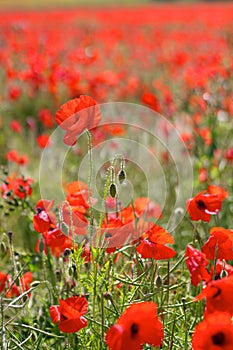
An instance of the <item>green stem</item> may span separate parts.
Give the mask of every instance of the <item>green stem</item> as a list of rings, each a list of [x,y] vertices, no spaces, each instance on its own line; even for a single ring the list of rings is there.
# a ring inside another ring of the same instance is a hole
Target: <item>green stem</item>
[[[92,241],[93,231],[94,218],[93,213],[93,208],[91,199],[92,191],[92,186],[93,168],[92,149],[93,148],[92,143],[92,136],[90,131],[86,129],[86,133],[88,141],[88,146],[89,164],[88,185],[88,198],[90,207],[89,208],[90,216],[89,229],[90,237],[90,241]]]

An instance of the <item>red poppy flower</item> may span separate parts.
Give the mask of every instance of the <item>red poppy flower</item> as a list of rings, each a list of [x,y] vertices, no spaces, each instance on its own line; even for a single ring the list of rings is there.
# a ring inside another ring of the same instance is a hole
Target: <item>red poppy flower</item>
[[[12,286],[12,278],[9,274],[8,277],[8,285],[11,286],[7,293],[6,292],[6,297],[11,298],[13,297],[11,296],[19,296],[21,293],[21,291],[24,292],[30,289],[30,285],[32,282],[33,276],[31,272],[30,271],[26,273],[21,277],[19,279],[20,287],[14,283]],[[30,293],[27,295],[30,296]]]
[[[49,247],[51,248],[52,254],[53,252],[56,256],[60,256],[60,253],[65,252],[63,251],[67,248],[71,248],[72,247],[72,243],[71,239],[67,236],[60,230],[56,227],[53,229],[51,229],[43,234],[43,235],[45,239],[45,244]]]
[[[54,200],[46,200],[42,199],[37,202],[36,207],[36,213],[33,218],[33,222],[34,228],[37,232],[42,233],[43,233],[49,230],[52,225],[52,224],[56,224],[56,216],[51,212],[50,211],[54,203]]]
[[[196,326],[192,339],[192,344],[193,350],[215,350],[219,349],[228,350],[233,350],[233,327],[230,314],[226,312],[216,312],[209,315],[201,322]]]
[[[146,343],[155,346],[159,346],[162,344],[163,336],[163,327],[161,322],[157,316],[157,305],[153,302],[142,302],[137,304],[133,304],[127,308],[117,321],[115,325],[111,326],[107,332],[106,337],[106,342],[110,350],[123,350],[127,349],[134,350],[138,350],[142,349],[142,345]]]
[[[3,291],[6,285],[6,284],[8,277],[5,273],[1,272],[0,273],[0,293]]]
[[[5,154],[5,159],[10,162],[14,162],[20,165],[24,165],[28,163],[28,157],[25,155],[20,156],[17,151],[17,150],[12,149],[14,150],[11,150]]]
[[[94,242],[96,242],[96,245],[99,246],[106,248],[106,253],[110,253],[114,252],[117,248],[120,248],[125,244],[135,239],[131,238],[134,234],[134,230],[135,231],[132,224],[128,223],[124,224],[122,220],[119,218],[114,218],[116,217],[110,215],[107,222],[105,219],[102,225],[102,228],[97,231],[94,238]]]
[[[87,326],[87,321],[83,316],[87,311],[88,307],[88,303],[85,297],[74,296],[64,300],[60,299],[59,301],[60,305],[54,305],[50,307],[50,315],[53,323],[55,324],[59,322],[58,328],[63,332],[68,333],[74,333]]]
[[[45,108],[43,109],[41,109],[38,113],[38,118],[46,128],[52,128],[54,124],[54,121],[51,113],[49,109]]]
[[[70,100],[61,106],[61,107],[57,112],[55,117],[57,122],[62,129],[66,130],[66,133],[64,137],[64,143],[71,146],[75,144],[77,135],[80,135],[85,129],[89,130],[97,126],[101,119],[101,115],[100,110],[96,102],[91,97],[84,95],[79,96],[81,97]]]
[[[17,120],[13,119],[10,123],[10,126],[11,130],[17,133],[21,133],[22,131],[22,127],[21,123]]]
[[[221,199],[222,200],[226,199],[228,196],[229,195],[227,191],[225,191],[222,187],[214,185],[209,185],[207,190],[209,194],[214,194],[218,195]]]
[[[219,279],[221,278],[221,274],[222,274],[224,270],[227,276],[233,275],[233,266],[228,264],[223,260],[219,260],[218,258],[216,265],[216,266],[214,269],[214,266],[211,267],[211,275],[213,275],[215,269],[215,275],[215,279]]]
[[[23,199],[32,194],[32,189],[31,184],[32,186],[33,180],[30,178],[27,179],[23,178],[18,178],[14,179],[9,177],[2,185],[1,187],[0,187],[3,198],[10,198],[11,194],[12,194],[21,199]]]
[[[225,153],[225,159],[229,161],[233,161],[233,147],[229,148]]]
[[[222,197],[217,194],[210,194],[205,192],[207,191],[202,191],[202,192],[196,195],[195,197],[188,200],[186,206],[191,219],[195,221],[200,220],[207,222],[211,221],[210,220],[211,215],[217,214],[220,210],[222,205]]]
[[[207,258],[211,260],[214,260],[215,258],[229,260],[233,259],[233,231],[220,227],[215,227],[211,229],[209,238],[202,248],[202,252],[205,253]]]
[[[191,278],[191,282],[194,286],[198,285],[200,281],[209,281],[211,278],[209,273],[205,266],[209,265],[205,255],[196,249],[189,245],[188,244],[186,251],[185,258],[186,256],[186,265],[189,270]]]
[[[152,228],[147,231],[142,237],[142,239],[136,250],[142,257],[143,258],[152,258],[156,260],[168,259],[174,257],[176,253],[173,249],[164,245],[165,244],[171,244],[175,243],[173,238],[166,230],[161,227],[157,225],[153,225]]]
[[[146,219],[155,218],[161,218],[162,214],[161,207],[157,204],[149,199],[149,198],[144,197],[140,197],[134,200],[134,208],[136,212],[139,216],[144,215]]]
[[[209,282],[206,287],[202,291],[195,299],[197,301],[206,298],[206,303],[205,316],[216,311],[229,312],[232,317],[233,315],[233,304],[232,300],[233,280],[233,274],[231,276]]]
[[[16,86],[12,86],[9,90],[9,94],[8,92],[9,98],[11,100],[16,100],[20,97],[21,93],[21,89],[20,88]]]
[[[150,92],[144,92],[141,98],[142,103],[143,103],[152,109],[158,112],[160,111],[160,108],[158,99],[155,94],[154,94]]]
[[[13,150],[15,149],[11,150],[5,154],[5,159],[8,161],[17,163],[18,161],[19,155],[17,151],[18,150]]]
[[[44,134],[40,135],[39,135],[36,140],[37,140],[37,142],[40,148],[42,148],[49,147],[51,144],[50,137],[48,135]]]

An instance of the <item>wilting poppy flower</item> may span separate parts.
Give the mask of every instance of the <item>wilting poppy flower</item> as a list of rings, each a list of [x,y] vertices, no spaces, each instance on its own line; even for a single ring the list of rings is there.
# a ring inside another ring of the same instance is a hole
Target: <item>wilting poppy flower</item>
[[[111,326],[108,330],[106,336],[106,342],[110,350],[123,350],[127,349],[134,350],[138,350],[142,349],[142,345],[146,343],[155,346],[159,347],[162,343],[163,337],[163,327],[161,322],[157,316],[157,305],[153,302],[142,302],[137,304],[133,304],[128,307],[118,319],[115,325]]]
[[[233,230],[229,230],[221,227],[215,227],[211,229],[209,238],[202,248],[202,252],[205,253],[207,258],[211,260],[214,260],[215,258],[229,260],[233,259]]]
[[[215,350],[219,349],[228,350],[233,350],[233,326],[230,314],[226,312],[216,312],[209,315],[201,322],[196,326],[192,339],[192,346],[193,350]]]
[[[231,276],[209,282],[206,287],[202,291],[195,299],[197,301],[206,298],[206,303],[205,316],[216,311],[229,312],[232,317],[233,315],[233,301],[232,297],[233,283],[233,274]]]
[[[147,231],[142,237],[142,239],[136,250],[142,257],[143,258],[152,258],[156,260],[168,259],[174,257],[176,253],[173,249],[164,245],[165,244],[171,244],[175,243],[173,238],[166,230],[161,227],[157,225],[153,225],[152,228]]]
[[[209,281],[211,278],[209,273],[206,267],[208,264],[205,254],[204,254],[198,250],[189,245],[188,244],[186,251],[185,258],[186,256],[186,265],[189,270],[191,278],[191,283],[195,286],[197,286],[200,281]]]
[[[222,197],[217,194],[210,194],[205,192],[207,191],[202,191],[202,192],[196,195],[195,197],[188,200],[186,206],[191,219],[195,221],[200,220],[207,222],[211,221],[210,220],[211,215],[217,214],[220,210],[222,205]]]
[[[87,311],[88,307],[88,303],[85,297],[74,296],[64,300],[60,299],[59,301],[60,305],[54,305],[50,307],[50,315],[53,323],[55,324],[59,322],[58,328],[63,332],[68,333],[74,333],[87,326],[87,320],[83,316]]]
[[[101,115],[100,110],[95,100],[94,101],[91,97],[84,95],[79,96],[81,97],[70,100],[61,106],[61,107],[57,112],[55,117],[56,121],[62,129],[66,130],[66,133],[64,137],[64,143],[71,146],[75,144],[77,135],[80,135],[85,129],[89,130],[97,126],[101,119]]]

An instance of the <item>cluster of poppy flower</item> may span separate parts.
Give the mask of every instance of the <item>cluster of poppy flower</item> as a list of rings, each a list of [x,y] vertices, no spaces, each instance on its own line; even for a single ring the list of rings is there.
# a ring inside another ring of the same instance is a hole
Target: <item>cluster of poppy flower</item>
[[[206,306],[204,316],[204,320],[196,326],[192,340],[193,350],[216,349],[231,349],[233,345],[233,325],[231,319],[233,315],[232,304],[233,267],[225,261],[233,259],[233,230],[227,229],[220,227],[212,227],[210,231],[210,236],[202,247],[200,251],[188,244],[186,251],[186,265],[190,272],[191,282],[196,287],[202,280],[205,284],[205,289],[194,299],[198,301],[204,298],[206,299]],[[211,215],[216,215],[220,210],[224,199],[228,197],[228,193],[220,187],[216,186],[209,186],[207,191],[203,191],[187,201],[187,209],[193,221],[201,220],[209,223]],[[206,267],[210,266],[209,271]]]
[[[111,326],[106,333],[106,342],[109,348],[113,350],[123,350],[127,348],[134,350],[140,350],[142,345],[146,343],[158,347],[162,344],[163,336],[163,326],[157,315],[157,305],[153,302],[140,302],[142,303],[133,304],[128,307],[118,319],[115,325]],[[59,322],[58,328],[63,332],[68,333],[76,332],[87,326],[87,320],[83,317],[88,309],[88,303],[84,296],[74,296],[63,300],[59,300],[59,305],[54,305],[50,307],[50,313],[52,321],[56,324]],[[140,320],[138,317],[140,314]]]
[[[13,280],[11,275],[0,272],[0,293],[4,292],[4,293],[7,298],[11,298],[14,296],[18,297],[19,296],[24,292],[28,291],[30,288],[30,284],[32,283],[33,277],[31,272],[27,272],[22,276],[19,279],[19,285],[16,284]],[[27,295],[30,296],[30,293]]]
[[[231,41],[232,3],[227,6],[217,5],[210,10],[203,5],[196,6],[191,12],[184,6],[174,13],[172,8],[134,9],[134,17],[128,9],[122,10],[121,17],[117,12],[95,11],[95,17],[91,10],[72,11],[72,16],[64,11],[50,12],[50,19],[55,25],[51,26],[43,21],[44,14],[36,13],[16,17],[10,13],[0,18],[4,27],[1,38],[2,45],[0,55],[1,68],[6,78],[6,88],[2,95],[13,109],[24,95],[34,99],[41,95],[50,97],[48,104],[58,106],[65,95],[72,99],[60,107],[55,117],[46,103],[39,109],[33,109],[34,116],[22,116],[26,121],[11,120],[9,126],[14,133],[22,133],[25,124],[33,133],[40,148],[49,147],[48,131],[54,127],[56,122],[65,132],[64,142],[68,145],[74,145],[78,136],[87,129],[95,129],[102,118],[97,103],[85,93],[93,95],[100,103],[109,100],[140,101],[145,105],[172,118],[190,152],[195,153],[196,145],[193,134],[197,136],[212,153],[216,168],[221,157],[232,165],[233,159],[233,149],[231,145],[222,152],[220,158],[211,129],[203,120],[211,106],[217,121],[226,119],[233,114],[231,91],[229,83],[232,76]],[[207,299],[203,321],[196,326],[192,339],[193,350],[233,349],[232,307],[233,267],[225,261],[233,259],[233,230],[217,226],[210,229],[210,236],[204,244],[198,237],[201,251],[190,245],[186,248],[186,263],[193,285],[197,286],[202,282],[205,287],[195,300]],[[143,258],[159,260],[173,258],[177,252],[165,245],[174,243],[173,237],[160,226],[149,221],[153,218],[160,218],[162,214],[159,206],[148,198],[136,198],[131,206],[120,209],[118,213],[110,210],[116,206],[115,198],[107,197],[105,205],[106,211],[100,228],[95,232],[92,243],[100,242],[109,254],[128,243],[136,245],[135,251]],[[57,258],[68,248],[75,248],[74,236],[80,235],[87,239],[82,253],[87,263],[91,258],[88,246],[88,230],[90,207],[96,200],[89,196],[89,187],[84,183],[76,181],[65,186],[66,199],[59,207],[60,221],[52,211],[53,200],[42,199],[37,202],[33,222],[35,230],[41,235],[36,248],[39,252],[49,249]],[[108,329],[105,339],[109,349],[116,350],[130,349],[139,350],[145,343],[159,347],[163,340],[163,326],[157,314],[157,305],[152,302],[142,302],[129,305],[113,326]],[[87,321],[84,316],[88,310],[88,303],[84,296],[71,296],[50,307],[51,319],[63,333],[74,333],[87,326]],[[211,186],[187,201],[187,210],[192,221],[210,222],[212,215],[219,214],[223,202],[228,195],[221,187]],[[6,200],[23,199],[31,195],[33,180],[9,176],[1,186],[1,194]],[[22,292],[27,291],[32,280],[30,271],[19,279],[19,286],[12,282],[12,276],[0,272],[0,292],[4,291],[7,297],[18,296]],[[27,155],[19,155],[16,149],[12,149],[4,155],[6,160],[21,165],[28,164]],[[92,18],[95,35],[84,26],[76,27],[75,23],[82,18]],[[120,134],[125,132],[120,126],[110,129],[106,126],[102,136],[95,130],[98,139],[105,138],[107,134]],[[201,164],[199,171],[199,181],[205,183],[209,180],[208,168]],[[163,68],[163,74],[147,75],[144,71],[159,72],[158,66]],[[176,29],[168,31],[167,22],[179,24]],[[63,28],[66,19],[66,31],[61,36],[58,28]],[[112,58],[110,64],[106,65],[106,57]],[[196,25],[196,16],[203,25]],[[176,83],[174,88],[170,82],[171,78]],[[62,225],[66,226],[67,232],[63,232]],[[185,123],[181,122],[184,114]],[[123,17],[129,22],[121,21]],[[136,30],[128,30],[133,26]]]
[[[7,178],[7,179],[3,181],[3,182],[0,188],[1,192],[3,198],[9,200],[16,198],[14,199],[24,199],[32,194],[32,189],[33,179],[29,178],[20,177],[18,178],[13,175],[8,177]]]
[[[199,136],[207,145],[212,145],[214,141],[209,127],[204,121],[204,116],[210,103],[218,96],[216,103],[218,111],[227,116],[233,114],[229,84],[231,78],[232,64],[230,57],[230,41],[226,38],[231,37],[231,17],[232,5],[225,6],[215,5],[209,11],[204,4],[192,8],[192,17],[189,6],[181,6],[178,11],[172,7],[122,9],[113,11],[101,9],[99,11],[85,10],[69,12],[63,11],[51,11],[49,15],[52,26],[45,21],[46,16],[40,13],[15,14],[9,13],[1,15],[2,31],[2,49],[0,54],[1,70],[5,79],[5,89],[1,93],[3,99],[9,102],[9,107],[18,115],[18,105],[25,95],[30,99],[43,97],[42,104],[33,104],[28,115],[23,112],[21,124],[14,118],[12,126],[16,132],[21,132],[24,126],[35,129],[35,139],[40,147],[48,146],[48,134],[55,125],[53,114],[55,108],[67,98],[71,98],[84,94],[94,95],[98,102],[115,101],[131,101],[139,102],[177,121],[183,138],[192,151],[195,147],[194,134]],[[185,106],[179,101],[184,101],[189,107],[189,118],[185,123],[181,121]],[[226,159],[232,161],[232,145],[225,153]],[[66,25],[66,35],[60,35],[57,29]],[[212,94],[212,87],[220,80],[220,88]],[[89,31],[84,24],[89,20],[94,29]],[[204,166],[200,178],[204,179],[207,177]],[[8,120],[3,119],[3,125],[9,126]],[[147,76],[146,71],[156,72]],[[129,26],[134,26],[134,31],[129,30]],[[168,31],[167,23],[173,29]],[[197,26],[197,16],[201,24]],[[171,84],[171,76],[176,85]]]

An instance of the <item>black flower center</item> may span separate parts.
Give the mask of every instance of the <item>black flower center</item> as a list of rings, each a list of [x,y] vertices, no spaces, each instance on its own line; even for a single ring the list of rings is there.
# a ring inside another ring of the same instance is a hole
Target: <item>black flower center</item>
[[[135,337],[138,333],[138,324],[134,323],[133,323],[131,327],[131,333],[132,337]]]
[[[197,204],[198,209],[203,210],[207,209],[206,208],[206,206],[204,202],[205,201],[199,200],[196,202]]]
[[[43,208],[39,207],[36,208],[36,213],[39,214],[44,210]]]
[[[212,340],[214,345],[218,345],[219,346],[224,345],[225,341],[225,334],[222,332],[218,332],[220,333],[217,333],[212,336]]]

